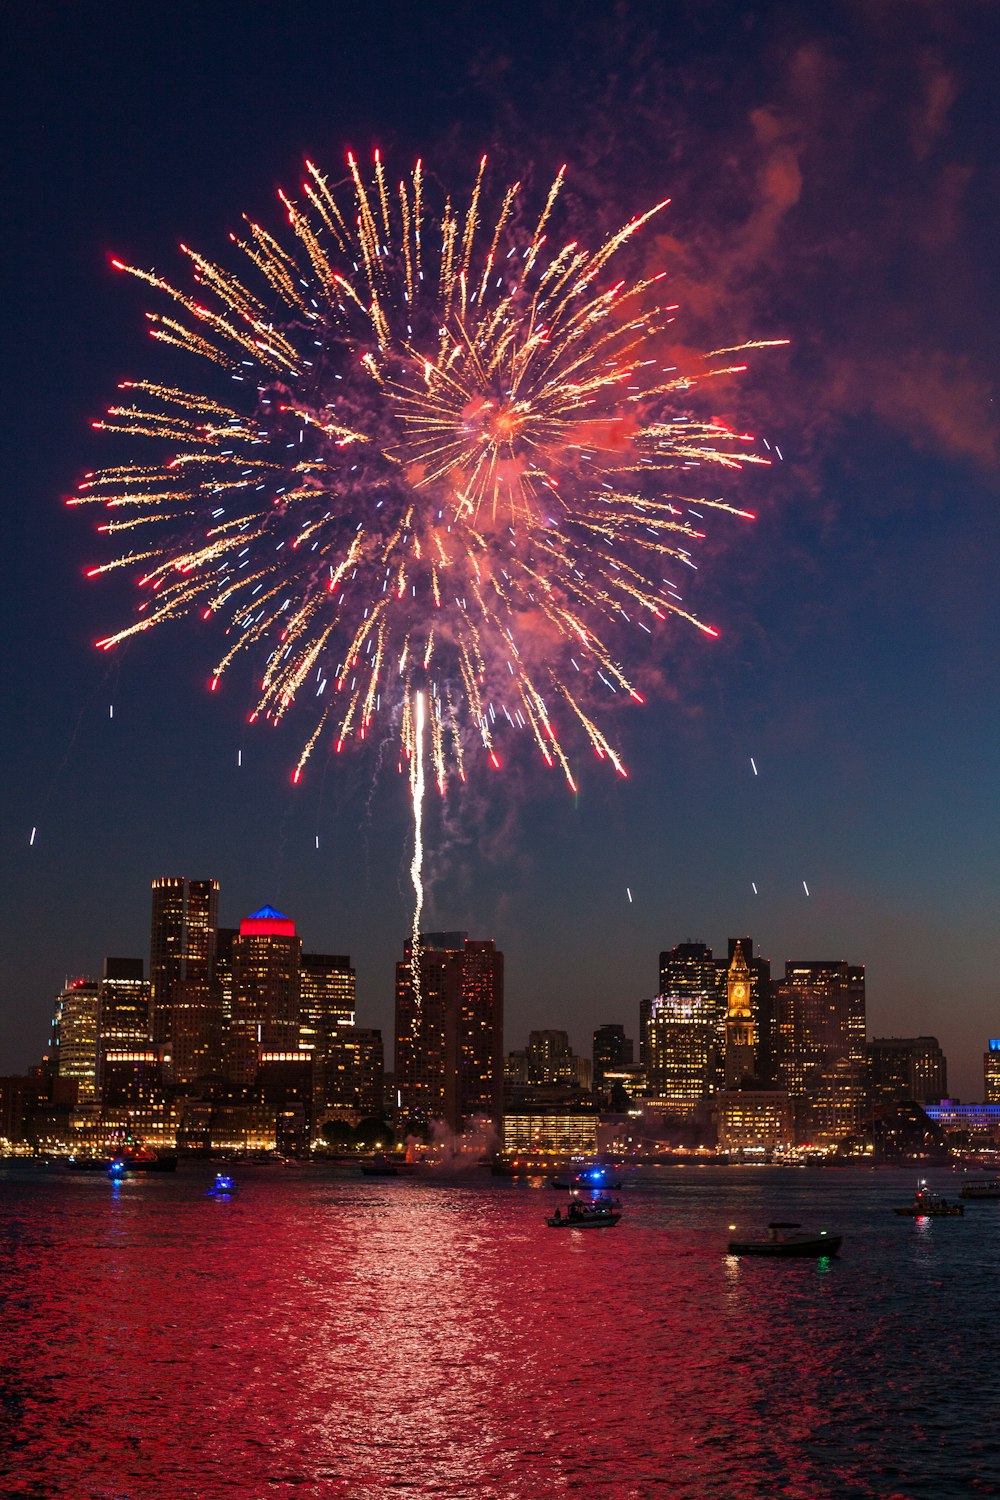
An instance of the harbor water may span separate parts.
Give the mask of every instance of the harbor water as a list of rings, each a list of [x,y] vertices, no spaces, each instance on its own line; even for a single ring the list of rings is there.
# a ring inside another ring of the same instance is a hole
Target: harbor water
[[[176,1173],[124,1180],[39,1168],[0,1171],[0,1495],[19,1500],[373,1500],[386,1496],[529,1500],[548,1496],[822,1500],[1000,1495],[1000,1201],[969,1202],[963,1218],[909,1220],[890,1211],[913,1197],[916,1171],[683,1167],[625,1174],[622,1222],[612,1230],[551,1232],[543,1218],[566,1199],[547,1186],[474,1174],[428,1179],[362,1177],[356,1168],[235,1166],[235,1196],[207,1197],[215,1166],[185,1162]],[[729,1225],[748,1233],[774,1218],[845,1235],[835,1260],[772,1261],[728,1258]],[[956,1197],[955,1175],[928,1173],[931,1186]]]

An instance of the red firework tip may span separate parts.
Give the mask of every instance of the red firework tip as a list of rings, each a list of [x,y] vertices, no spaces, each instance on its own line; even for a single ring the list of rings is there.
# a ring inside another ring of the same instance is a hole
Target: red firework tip
[[[258,711],[253,711],[248,717],[248,723],[254,723],[258,716]]]
[[[301,777],[301,768],[297,768],[294,772],[291,779],[293,785],[297,785],[300,781]]]
[[[490,760],[495,769],[499,770],[501,768],[501,764],[494,751],[491,751],[489,757]]]
[[[620,763],[616,763],[615,768],[617,773],[624,779],[628,779],[628,772]]]
[[[567,775],[567,781],[570,788],[574,793],[578,792],[578,788],[576,784],[571,775]]]
[[[106,651],[111,649],[115,643],[113,639],[108,638],[99,640],[94,644],[99,648]]]
[[[210,680],[209,689],[212,693],[217,690],[219,684],[219,680],[218,676],[215,676]]]
[[[633,700],[640,704],[644,704],[645,700],[639,692],[633,689],[631,692],[631,696]]]
[[[336,743],[336,752],[339,753],[342,751],[344,744],[344,739],[338,739]]]
[[[96,576],[101,572],[101,568],[98,566],[85,570],[85,576],[89,578]],[[101,644],[99,641],[97,644]]]
[[[719,631],[713,627],[705,625],[700,625],[699,628],[707,635],[712,638],[719,638]]]
[[[109,256],[110,262],[113,268],[123,271],[127,269],[126,265],[114,256]]]

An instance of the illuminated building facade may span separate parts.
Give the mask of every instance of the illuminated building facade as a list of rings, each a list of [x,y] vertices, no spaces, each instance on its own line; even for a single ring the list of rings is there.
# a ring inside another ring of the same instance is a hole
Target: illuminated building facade
[[[232,946],[232,1011],[226,1058],[226,1074],[237,1089],[250,1089],[256,1082],[260,1052],[299,1053],[300,1016],[299,1012],[301,943],[292,920],[269,905],[244,918]]]
[[[144,977],[143,960],[134,958],[106,957],[104,963],[103,976],[99,983],[97,1092],[103,1096],[104,1059],[109,1052],[145,1050],[151,1043],[150,984]]]
[[[690,1113],[701,1100],[714,1094],[717,1071],[717,1002],[714,989],[707,993],[663,994],[652,1000],[647,1043],[648,1054],[647,1075],[649,1093],[666,1112]]]
[[[355,1031],[356,997],[356,974],[347,955],[302,954],[300,973],[300,1048],[313,1054],[313,1099],[314,1119],[327,1109],[353,1111],[357,1086],[358,1046]]]
[[[598,1114],[592,1109],[536,1108],[524,1111],[509,1111],[504,1114],[501,1137],[501,1149],[504,1156],[510,1158],[521,1156],[547,1156],[558,1158],[577,1156],[593,1156],[597,1149]]]
[[[791,1109],[788,1095],[783,1091],[740,1088],[718,1094],[714,1112],[716,1120],[718,1150],[722,1152],[770,1153],[791,1144],[793,1137]]]
[[[989,1104],[1000,1104],[1000,1038],[988,1040],[988,1048],[984,1056],[984,1069],[985,1101]]]
[[[163,1096],[161,1080],[161,1057],[158,1049],[146,1048],[110,1050],[103,1054],[102,1066],[101,1103],[104,1108],[114,1110],[129,1106],[149,1109],[162,1102]]]
[[[650,1002],[644,1018],[645,1064],[649,1092],[667,1112],[687,1113],[716,1090],[718,1061],[719,975],[711,949],[701,943],[688,942],[660,953],[659,970],[660,993]]]
[[[727,1008],[724,1030],[724,1064],[725,1088],[729,1091],[752,1085],[755,1074],[755,1035],[750,992],[750,971],[741,943],[737,940],[726,976]]]
[[[76,1089],[77,1105],[93,1104],[97,1101],[99,985],[92,980],[81,978],[69,982],[56,1000],[52,1033],[53,1057],[55,1070],[60,1079],[72,1081]]]
[[[831,1143],[861,1130],[864,1107],[865,1031],[865,968],[840,961],[786,961],[784,978],[774,987],[774,1057],[778,1081],[795,1103],[797,1137],[803,1142]]]
[[[498,1119],[501,1111],[503,1067],[503,957],[492,940],[470,940],[464,931],[422,934],[419,958],[420,998],[414,995],[409,944],[396,968],[395,1080],[402,1111],[428,1119],[442,1118],[456,1131],[475,1114]]]
[[[877,1110],[880,1105],[910,1100],[921,1105],[938,1102],[948,1094],[946,1059],[936,1037],[923,1036],[914,1038],[875,1038],[868,1041],[865,1048],[865,1079],[868,1110]]]
[[[218,918],[218,881],[212,880],[192,881],[182,877],[161,877],[153,881],[150,967],[152,1040],[157,1044],[169,1044],[173,1080],[179,1084],[192,1083],[219,1071],[222,1021],[220,994],[214,980]]]

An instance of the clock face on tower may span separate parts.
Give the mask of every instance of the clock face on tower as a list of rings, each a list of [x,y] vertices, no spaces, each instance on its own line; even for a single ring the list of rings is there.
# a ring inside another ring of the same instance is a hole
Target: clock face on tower
[[[746,998],[746,987],[742,982],[737,982],[732,987],[732,995],[735,1000],[740,1001]]]

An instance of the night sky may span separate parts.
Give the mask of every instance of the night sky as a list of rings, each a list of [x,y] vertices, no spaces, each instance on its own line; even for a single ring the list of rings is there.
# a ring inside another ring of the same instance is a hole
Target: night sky
[[[572,209],[588,242],[668,195],[673,202],[642,250],[670,275],[685,338],[700,348],[787,335],[792,346],[758,355],[737,394],[739,418],[780,448],[784,462],[724,486],[759,521],[717,527],[687,596],[719,640],[673,625],[635,669],[648,705],[611,714],[630,778],[626,782],[583,753],[578,799],[525,749],[499,775],[478,764],[463,795],[428,812],[430,895],[424,925],[495,937],[506,954],[507,1047],[523,1046],[529,1026],[564,1026],[584,1052],[595,1024],[620,1020],[636,1035],[638,1000],[654,991],[660,948],[750,932],[778,972],[786,959],[839,958],[867,965],[870,1032],[940,1037],[956,1095],[981,1098],[985,1038],[999,1034],[997,424],[1000,12],[989,3],[511,3],[43,3],[6,9],[3,458],[5,707],[2,738],[0,1071],[24,1068],[42,1053],[54,995],[67,974],[98,973],[104,954],[148,954],[149,884],[160,873],[219,878],[224,924],[269,901],[294,916],[308,949],[351,953],[359,973],[359,1020],[391,1032],[393,967],[409,928],[409,805],[392,750],[315,757],[301,787],[290,786],[300,726],[250,727],[240,681],[205,691],[220,639],[201,621],[168,626],[108,658],[92,643],[128,620],[134,592],[122,575],[86,581],[83,569],[106,556],[93,512],[62,505],[85,470],[113,461],[113,441],[91,431],[120,381],[162,371],[142,314],[156,299],[109,269],[109,254],[180,277],[180,239],[221,260],[244,211],[280,232],[279,185],[294,193],[307,155],[338,179],[346,150],[380,147],[398,177],[419,157],[464,193],[485,150],[498,187],[518,176],[538,195],[566,160]]]

